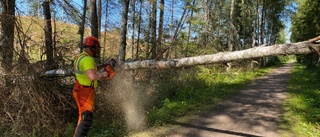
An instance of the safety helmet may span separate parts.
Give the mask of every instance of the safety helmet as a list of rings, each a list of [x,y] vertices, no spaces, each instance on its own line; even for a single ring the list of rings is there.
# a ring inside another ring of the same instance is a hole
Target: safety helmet
[[[92,52],[96,52],[100,47],[100,46],[99,42],[97,38],[93,36],[88,36],[90,37],[86,37],[83,42],[83,46],[86,48],[87,47],[89,47]]]

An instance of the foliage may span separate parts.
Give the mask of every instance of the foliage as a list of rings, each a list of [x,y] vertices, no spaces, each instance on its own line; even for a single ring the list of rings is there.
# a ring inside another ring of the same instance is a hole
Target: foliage
[[[283,127],[291,130],[295,136],[319,136],[320,134],[319,127],[320,129],[320,104],[319,100],[320,96],[320,90],[319,92],[320,87],[319,83],[320,79],[319,80],[320,73],[319,68],[309,68],[300,64],[295,64],[294,68],[291,75],[289,87],[289,98],[285,106],[285,114],[282,126]]]
[[[319,35],[320,35],[320,17],[318,16],[320,11],[320,4],[318,1],[310,0],[303,0],[298,3],[299,4],[298,6],[297,13],[292,17],[292,21],[291,32],[292,30],[291,41],[293,42],[302,41],[313,38]]]
[[[298,7],[297,12],[292,18],[292,24],[291,28],[292,34],[290,39],[294,42],[307,40],[315,37],[319,35],[320,35],[320,19],[319,15],[320,9],[320,5],[319,1],[309,0],[303,0],[298,2],[299,6]],[[313,54],[303,55],[298,55],[297,57],[299,62],[308,66],[313,66],[317,65],[318,58],[316,53],[311,53]]]

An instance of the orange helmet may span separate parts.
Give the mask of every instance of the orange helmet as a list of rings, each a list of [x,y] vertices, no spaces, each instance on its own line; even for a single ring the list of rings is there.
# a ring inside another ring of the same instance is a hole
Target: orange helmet
[[[94,52],[96,52],[100,47],[100,46],[99,42],[97,38],[93,36],[88,36],[90,37],[86,37],[83,42],[83,46],[86,47],[90,47],[90,50]]]

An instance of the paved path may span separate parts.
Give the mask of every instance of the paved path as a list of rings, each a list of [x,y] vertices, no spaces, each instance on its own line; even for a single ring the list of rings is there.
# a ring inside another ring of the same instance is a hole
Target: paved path
[[[280,130],[278,126],[281,114],[280,115],[281,104],[287,97],[287,86],[289,79],[290,73],[293,63],[291,63],[274,70],[269,74],[244,88],[241,92],[229,100],[222,103],[216,107],[203,113],[204,114],[199,115],[193,120],[189,122],[172,122],[173,126],[168,130],[162,130],[159,134],[159,132],[150,136],[173,137],[232,137],[247,136],[258,137],[262,136],[269,137],[280,137]]]

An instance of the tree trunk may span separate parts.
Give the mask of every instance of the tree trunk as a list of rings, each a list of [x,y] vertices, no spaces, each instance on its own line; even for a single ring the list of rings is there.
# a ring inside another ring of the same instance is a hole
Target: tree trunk
[[[136,11],[135,13],[135,8],[136,0],[133,0],[132,4],[131,2],[132,6],[132,13],[133,11],[132,16],[132,27],[131,42],[131,52],[130,50],[131,54],[131,59],[134,59],[134,44],[135,34],[134,36],[135,32],[135,21],[136,23],[135,17]]]
[[[184,67],[199,65],[212,64],[231,62],[231,61],[247,59],[263,57],[283,55],[300,54],[306,54],[311,53],[316,51],[313,50],[320,51],[320,43],[314,43],[315,41],[320,40],[320,35],[318,37],[307,41],[295,43],[287,44],[282,44],[270,46],[261,46],[253,48],[240,51],[228,52],[222,52],[215,54],[209,55],[205,55],[192,57],[176,59],[165,61],[158,61],[150,60],[138,61],[126,63],[121,66],[122,70],[148,69],[166,69]]]
[[[307,54],[315,52],[320,50],[320,36],[306,41],[295,43],[284,44],[280,44],[269,46],[261,46],[248,49],[240,51],[228,52],[222,52],[215,54],[190,57],[169,60],[163,61],[147,60],[130,62],[124,63],[116,67],[116,71],[123,70],[149,69],[167,69],[185,67],[192,66],[209,64],[226,63],[237,60],[249,59],[254,58],[273,56],[286,55],[290,55]],[[72,71],[56,70],[52,70],[45,72],[42,76],[52,77],[53,76],[73,76]]]
[[[11,72],[12,68],[12,64],[14,47],[14,36],[15,20],[16,22],[15,15],[15,0],[10,0],[4,1],[2,0],[1,3],[1,7],[2,14],[0,14],[1,31],[0,35],[0,44],[1,62],[1,67],[6,71],[2,72],[5,73],[4,75],[7,73]],[[6,85],[7,86],[11,86],[9,85],[13,82],[10,79],[5,77]]]
[[[91,29],[91,36],[93,36],[99,39],[99,28],[98,30],[99,26],[98,21],[97,9],[96,0],[90,0],[90,13]],[[96,52],[97,57],[95,59],[96,62],[101,62],[100,54],[100,50],[99,49],[97,54]]]
[[[136,50],[136,60],[140,59],[139,58],[139,50],[140,46],[139,48],[140,40],[141,27],[142,19],[142,0],[140,0],[140,5],[139,14],[138,29],[137,43]]]
[[[265,42],[264,43],[265,39],[265,33],[264,31],[265,27],[264,29],[265,25],[265,14],[266,10],[265,3],[267,1],[263,0],[262,1],[261,5],[262,3],[261,15],[260,30],[260,45],[263,45]],[[266,63],[265,58],[260,58],[260,65],[261,67],[265,66]]]
[[[120,43],[118,59],[119,64],[120,64],[125,61],[126,51],[126,41],[127,27],[128,15],[128,11],[130,0],[124,0],[123,7],[122,16],[122,20],[120,36]]]
[[[160,55],[162,48],[162,42],[163,32],[163,28],[164,12],[164,0],[160,0],[160,14],[159,23],[158,34],[157,49],[157,54],[160,54],[158,55],[157,55],[157,59],[161,58],[162,59],[163,57],[161,53]]]
[[[90,0],[90,12],[91,16],[90,14],[91,28],[91,35],[97,38],[98,38],[99,34],[98,33],[98,22],[97,11],[96,0]]]
[[[156,38],[157,34],[156,32],[157,18],[157,0],[152,0],[152,15],[151,20],[152,18],[151,23],[151,46],[152,44],[151,49],[151,58],[154,59],[156,58],[157,54],[157,36]]]
[[[187,42],[185,54],[186,57],[190,56],[188,55],[189,49],[189,45],[191,34],[192,21],[193,17],[194,10],[195,4],[195,2],[197,1],[193,0],[192,4],[191,15],[190,16],[188,29]]]
[[[151,12],[148,12],[148,29],[146,30],[146,34],[145,38],[146,42],[146,59],[148,59],[150,55],[150,32],[152,24],[151,21],[152,23],[152,19]],[[151,4],[150,0],[147,7],[147,11],[150,11]]]
[[[82,44],[84,35],[84,27],[86,18],[86,14],[87,0],[84,0],[83,11],[81,22],[79,30],[80,38],[79,46],[80,50],[80,54],[82,52],[83,48]]]
[[[236,33],[235,28],[234,22],[235,14],[235,0],[231,0],[231,5],[230,14],[229,29],[229,36],[228,47],[228,51],[233,51],[234,46],[235,42],[235,38],[234,36],[235,34],[233,33]]]
[[[54,64],[53,55],[52,35],[52,28],[51,19],[50,2],[48,1],[44,1],[42,5],[43,7],[43,11],[45,20],[44,24],[45,36],[45,43],[46,51],[45,51],[47,59],[46,62],[46,69],[54,69],[55,66],[52,64]]]
[[[103,45],[102,60],[106,59],[105,58],[107,53],[106,52],[106,47],[107,43],[106,45],[107,37],[107,30],[108,22],[109,8],[108,9],[109,5],[109,0],[106,0],[106,9],[105,9],[106,11],[105,16],[106,14],[105,18],[104,31],[104,36],[103,40],[105,41],[103,41],[104,47]],[[111,51],[110,49],[109,53],[113,53],[113,48],[110,47]]]
[[[102,4],[101,0],[98,0],[97,16],[97,22],[98,26],[97,24],[98,28],[98,37],[96,38],[100,38],[101,32],[101,24],[102,10]]]

